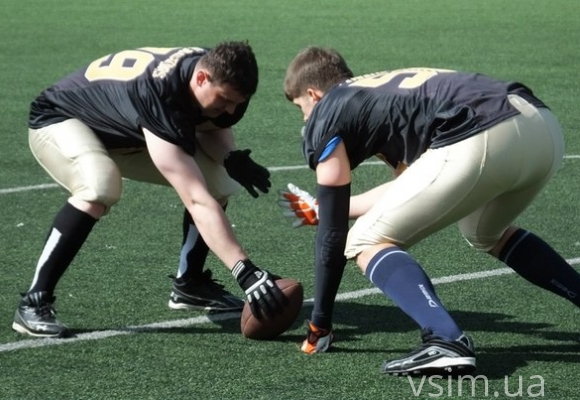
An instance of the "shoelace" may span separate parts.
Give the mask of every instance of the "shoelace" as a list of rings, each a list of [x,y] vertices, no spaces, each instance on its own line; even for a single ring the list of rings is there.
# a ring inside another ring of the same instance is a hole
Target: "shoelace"
[[[421,331],[421,334],[422,342],[425,343],[433,339],[435,339],[439,338],[438,336],[434,335],[432,331],[431,330],[426,328]],[[468,345],[469,339],[464,335],[463,335],[459,338],[454,341],[466,345],[466,347],[469,347],[469,343]]]
[[[54,296],[46,298],[43,291],[42,293],[39,292],[26,295],[27,297],[29,306],[34,308],[36,314],[43,318],[48,318],[55,319],[56,311],[52,303],[57,299]]]
[[[436,337],[430,329],[423,329],[421,332],[421,338],[423,343],[427,343],[430,340],[436,338]]]
[[[438,337],[434,335],[432,331],[428,329],[423,329],[421,333],[422,343],[417,350],[418,352],[423,349],[431,345],[429,342],[432,340],[443,340]],[[474,352],[472,344],[468,338],[463,336],[458,339],[449,343],[454,343],[462,345],[470,352]]]
[[[52,304],[46,302],[35,306],[36,313],[38,314],[43,318],[48,318],[52,319],[55,318],[56,312],[57,311],[53,308]]]

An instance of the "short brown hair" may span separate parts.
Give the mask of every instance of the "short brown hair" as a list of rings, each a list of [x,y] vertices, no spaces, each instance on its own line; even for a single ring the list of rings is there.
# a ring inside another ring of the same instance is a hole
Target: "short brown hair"
[[[311,87],[325,92],[332,86],[354,76],[343,57],[335,49],[309,46],[298,53],[292,61],[287,69],[284,82],[284,90],[286,98],[291,101],[304,94],[309,87]]]
[[[217,84],[228,84],[242,96],[250,97],[256,92],[258,84],[258,67],[256,59],[252,49],[247,41],[229,41],[219,43],[208,51],[199,61],[200,66],[207,68],[210,74],[211,80]]]

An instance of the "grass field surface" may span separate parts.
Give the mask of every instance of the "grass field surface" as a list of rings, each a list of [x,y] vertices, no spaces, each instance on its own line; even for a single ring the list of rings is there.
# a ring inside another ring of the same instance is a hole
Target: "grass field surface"
[[[232,197],[228,211],[236,234],[257,264],[303,282],[307,301],[295,326],[275,341],[259,342],[244,339],[239,332],[239,313],[213,315],[168,310],[167,303],[172,281],[166,276],[176,272],[179,254],[182,206],[172,190],[125,180],[122,201],[98,225],[56,289],[58,317],[73,329],[77,337],[66,340],[34,340],[16,335],[10,328],[20,293],[28,288],[48,227],[66,198],[35,162],[28,148],[26,127],[29,103],[41,90],[63,76],[98,57],[122,49],[149,46],[210,46],[222,40],[250,40],[260,64],[260,86],[245,118],[235,127],[239,148],[252,148],[255,159],[271,169],[274,190],[292,182],[308,190],[314,189],[314,174],[305,167],[300,150],[301,114],[281,93],[286,65],[300,49],[311,44],[335,47],[344,54],[355,74],[405,67],[437,67],[479,72],[528,84],[554,111],[564,128],[567,154],[560,172],[517,223],[541,235],[575,266],[580,262],[580,117],[579,106],[580,92],[580,3],[576,0],[539,1],[382,0],[266,2],[262,0],[166,1],[0,1],[0,120],[0,250],[0,399],[346,399],[517,398],[578,399],[580,391],[579,311],[564,300],[530,285],[496,261],[469,248],[452,226],[410,249],[436,283],[440,298],[476,343],[479,380],[474,382],[411,380],[380,375],[381,362],[410,352],[420,341],[418,328],[349,263],[336,307],[336,346],[332,352],[308,357],[298,351],[313,293],[313,228],[292,229],[276,205],[276,191],[255,200],[243,192]],[[385,167],[372,162],[355,170],[353,188],[358,193],[391,177]],[[241,296],[241,291],[225,267],[212,255],[207,264],[228,289]]]

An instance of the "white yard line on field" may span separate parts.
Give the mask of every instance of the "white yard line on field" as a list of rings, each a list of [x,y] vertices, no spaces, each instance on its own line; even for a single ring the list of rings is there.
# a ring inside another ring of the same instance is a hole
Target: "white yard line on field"
[[[46,183],[48,184],[43,184],[17,187],[0,189],[0,195],[30,191],[35,190],[41,190],[55,188],[59,186],[54,183]],[[295,166],[291,166],[269,167],[268,170],[272,172],[283,171],[299,170],[304,169],[308,169],[308,165],[299,165]],[[371,161],[360,164],[364,166],[373,165],[385,165],[385,163],[381,161]],[[580,155],[568,155],[563,157],[566,159],[580,159]]]
[[[37,190],[42,190],[55,188],[60,187],[55,183],[48,183],[44,184],[34,185],[15,187],[11,188],[0,189],[0,195],[15,193]],[[299,165],[295,166],[291,166],[269,167],[268,170],[272,172],[297,170],[308,169],[308,165]],[[380,161],[375,161],[373,162],[367,162],[360,165],[384,165],[384,162]]]
[[[0,353],[23,349],[73,343],[83,341],[103,339],[116,336],[134,334],[144,331],[178,328],[219,321],[239,318],[240,313],[220,313],[222,314],[205,315],[186,319],[174,320],[136,326],[131,326],[117,330],[112,330],[88,332],[79,334],[72,338],[62,339],[42,339],[22,340],[4,344],[0,344]],[[501,268],[472,273],[454,275],[432,279],[433,284],[450,283],[491,277],[513,273],[510,268]],[[0,189],[0,195],[36,190],[51,189],[59,186],[55,184],[41,184],[37,185]],[[354,299],[374,294],[381,293],[377,288],[371,288],[338,294],[337,301]],[[270,172],[308,169],[306,165],[292,166],[270,167]],[[571,264],[580,264],[580,258],[566,260]],[[383,165],[382,161],[364,163],[361,165]],[[580,155],[567,155],[566,159],[579,159]],[[311,304],[313,299],[307,299],[304,304]]]
[[[103,339],[116,336],[136,334],[149,331],[189,327],[196,325],[239,318],[241,314],[238,312],[207,315],[184,319],[164,321],[156,323],[128,327],[116,330],[95,331],[78,334],[74,337],[65,339],[39,339],[23,340],[0,345],[0,353],[5,352],[31,348],[46,347],[46,346],[70,344],[78,342]],[[506,268],[500,268],[472,273],[460,274],[432,279],[434,285],[445,283],[449,283],[474,280],[514,273],[512,269]],[[338,301],[355,299],[374,294],[380,293],[379,289],[373,288],[342,293],[337,296]],[[580,263],[580,258],[567,259],[567,262],[573,265]],[[313,299],[306,299],[305,304],[312,304]]]

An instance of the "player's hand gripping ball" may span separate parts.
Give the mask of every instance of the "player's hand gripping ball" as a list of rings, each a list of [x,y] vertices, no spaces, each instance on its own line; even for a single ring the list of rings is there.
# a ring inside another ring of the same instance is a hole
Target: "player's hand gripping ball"
[[[303,301],[303,288],[300,282],[289,278],[276,279],[276,284],[284,294],[288,300],[288,304],[284,308],[282,312],[271,318],[264,316],[260,319],[255,318],[247,300],[242,311],[240,326],[242,335],[247,338],[258,340],[270,340],[276,338],[289,329],[296,320],[302,307]]]

